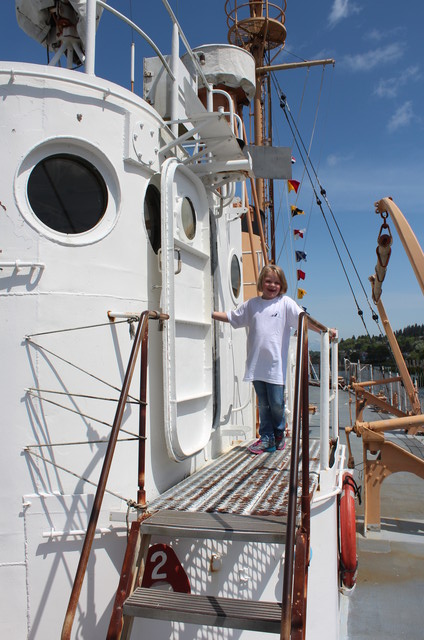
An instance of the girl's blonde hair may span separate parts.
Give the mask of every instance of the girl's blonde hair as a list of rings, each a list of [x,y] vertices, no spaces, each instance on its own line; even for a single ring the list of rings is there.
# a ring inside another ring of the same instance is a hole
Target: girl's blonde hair
[[[257,286],[259,292],[263,292],[263,282],[266,276],[272,273],[278,277],[281,287],[281,293],[284,294],[287,292],[288,287],[285,275],[283,271],[278,265],[269,264],[264,266],[259,274]]]

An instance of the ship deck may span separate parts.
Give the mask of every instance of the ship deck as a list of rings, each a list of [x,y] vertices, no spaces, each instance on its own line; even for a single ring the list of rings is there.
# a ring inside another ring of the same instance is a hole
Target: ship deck
[[[381,494],[381,530],[364,532],[363,506],[357,504],[357,538],[358,574],[356,586],[350,594],[342,599],[342,624],[340,640],[362,640],[371,636],[374,640],[422,639],[422,595],[424,568],[424,519],[423,480],[409,473],[395,473],[384,481]],[[237,447],[204,470],[178,484],[178,491],[173,488],[151,503],[149,510],[193,511],[203,513],[225,513],[250,516],[264,516],[271,519],[285,517],[288,497],[288,479],[291,448],[290,438],[284,452],[254,456],[247,451],[247,444]],[[317,412],[310,417],[310,445],[311,471],[317,471],[319,464],[319,388],[310,387],[310,402],[317,405]],[[410,437],[394,433],[387,436],[417,455],[423,456],[424,437]],[[359,486],[363,481],[362,440],[352,434],[350,441],[355,460],[354,476]],[[346,443],[344,427],[350,425],[348,392],[339,391],[340,440]],[[379,414],[367,408],[364,413],[364,420],[377,420]],[[311,473],[310,491],[315,490],[317,474]]]
[[[286,449],[269,454],[253,455],[247,450],[247,443],[236,447],[221,457],[217,461],[189,477],[150,503],[149,511],[164,510],[223,513],[245,516],[278,516],[285,517],[287,513],[289,489],[289,475],[291,452],[291,439],[288,437]],[[312,496],[317,484],[319,459],[319,440],[312,439],[310,443],[310,482],[309,491]]]
[[[358,571],[357,584],[350,596],[344,598],[343,627],[340,640],[362,640],[371,636],[375,640],[419,640],[423,637],[422,622],[422,595],[424,583],[424,480],[409,473],[395,473],[383,481],[381,496],[381,531],[364,531],[364,514],[363,505],[357,506],[357,539]],[[422,458],[424,436],[414,437],[393,433],[387,437]],[[363,483],[362,440],[352,434],[350,441],[355,461],[354,477],[359,485]],[[339,392],[340,427],[349,425],[348,392]],[[377,420],[379,414],[367,408],[364,420]],[[344,427],[340,432],[341,440],[345,442]],[[387,415],[381,415],[381,419],[386,419]]]

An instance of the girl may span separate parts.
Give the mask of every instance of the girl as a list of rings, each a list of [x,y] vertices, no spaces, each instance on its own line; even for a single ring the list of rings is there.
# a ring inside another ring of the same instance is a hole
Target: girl
[[[253,383],[258,400],[260,422],[259,439],[248,448],[254,454],[285,449],[284,430],[285,425],[284,414],[284,389],[290,333],[290,329],[297,327],[298,317],[302,310],[297,303],[285,294],[287,290],[287,281],[281,268],[275,265],[267,265],[262,269],[258,279],[258,290],[262,295],[248,300],[237,309],[227,312],[213,312],[212,317],[216,320],[230,323],[233,328],[247,327],[247,356],[244,380]]]

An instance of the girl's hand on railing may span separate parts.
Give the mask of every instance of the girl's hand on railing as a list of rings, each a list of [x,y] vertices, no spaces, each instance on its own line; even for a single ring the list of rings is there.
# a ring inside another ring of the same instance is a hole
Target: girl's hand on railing
[[[211,315],[212,319],[219,321],[225,322],[229,322],[226,312],[213,311]]]

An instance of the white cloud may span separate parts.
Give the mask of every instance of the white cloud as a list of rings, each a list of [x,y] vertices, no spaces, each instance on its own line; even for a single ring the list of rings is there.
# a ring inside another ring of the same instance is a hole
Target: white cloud
[[[387,79],[381,79],[375,89],[374,94],[382,98],[393,98],[397,96],[400,88],[407,84],[410,80],[415,81],[419,80],[422,77],[418,66],[413,66],[408,68],[398,75]]]
[[[405,37],[406,33],[405,27],[398,26],[385,31],[375,28],[365,33],[363,39],[367,41],[371,40],[375,42],[379,42],[382,40],[388,41],[389,40],[393,40],[394,38]]]
[[[397,109],[389,121],[387,129],[388,128],[389,132],[394,132],[400,128],[408,126],[415,117],[413,112],[412,103],[411,101],[407,101],[401,106]]]
[[[361,11],[360,7],[352,2],[352,0],[334,0],[332,8],[329,17],[329,26],[334,27],[337,23],[353,14]]]
[[[330,167],[335,167],[350,161],[353,159],[353,154],[345,155],[337,154],[333,153],[335,154],[330,154],[327,158],[327,165]]]
[[[404,52],[404,46],[399,43],[394,43],[384,47],[376,49],[360,54],[345,56],[342,60],[343,65],[348,67],[353,71],[369,71],[380,65],[395,61],[402,57]]]
[[[393,77],[385,80],[380,80],[374,91],[374,94],[382,98],[394,98],[397,96],[399,87],[398,78]]]
[[[377,42],[382,40],[384,35],[383,32],[375,28],[366,34],[364,38],[366,41],[371,40]]]

